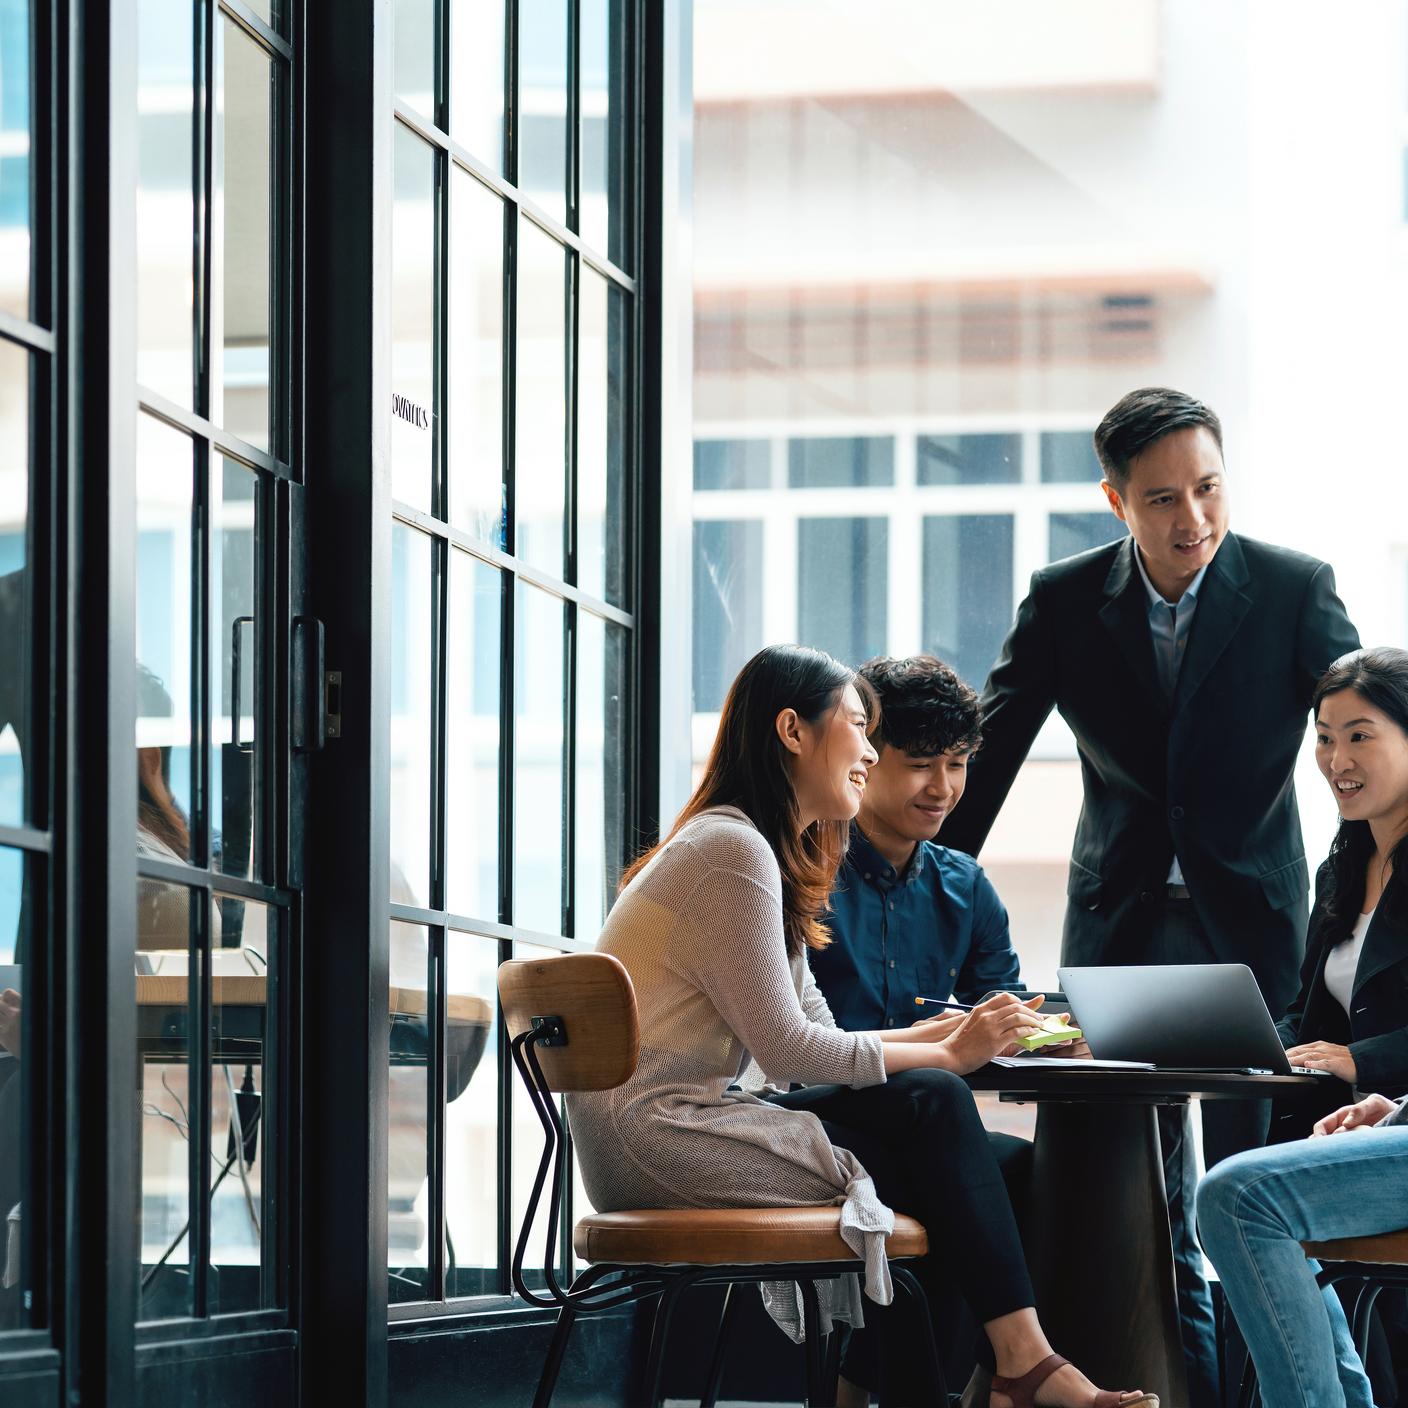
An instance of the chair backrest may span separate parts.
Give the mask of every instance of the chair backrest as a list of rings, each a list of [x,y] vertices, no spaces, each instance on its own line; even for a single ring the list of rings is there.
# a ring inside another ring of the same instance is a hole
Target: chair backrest
[[[534,1019],[557,1018],[561,1026],[561,1038],[535,1044],[536,1056],[549,1089],[555,1092],[609,1089],[625,1082],[635,1070],[639,1052],[639,1025],[633,985],[624,965],[608,954],[581,953],[505,962],[498,970],[498,989],[507,1030],[511,1040],[538,1024]]]

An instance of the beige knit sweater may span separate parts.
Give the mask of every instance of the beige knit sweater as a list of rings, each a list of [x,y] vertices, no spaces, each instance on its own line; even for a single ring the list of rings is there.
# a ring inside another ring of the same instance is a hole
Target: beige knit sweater
[[[780,869],[770,847],[743,812],[722,806],[693,818],[620,896],[603,929],[597,948],[618,957],[632,976],[640,1015],[641,1057],[631,1080],[612,1090],[568,1095],[569,1118],[587,1192],[597,1210],[842,1204],[843,1237],[866,1262],[866,1293],[882,1304],[892,1297],[883,1245],[894,1220],[854,1155],[832,1146],[814,1114],[783,1109],[729,1088],[752,1055],[772,1081],[863,1086],[885,1081],[881,1037],[838,1029],[802,955],[789,960],[784,939]],[[854,1276],[823,1291],[823,1317],[862,1322]],[[791,1286],[764,1292],[773,1315],[794,1338],[801,1338],[797,1293]]]

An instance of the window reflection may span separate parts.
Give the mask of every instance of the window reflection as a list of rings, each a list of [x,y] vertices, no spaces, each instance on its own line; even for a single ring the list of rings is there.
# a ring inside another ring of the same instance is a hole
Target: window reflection
[[[496,1012],[496,976],[500,944],[483,936],[449,933],[446,960],[447,984],[445,1150],[445,1191],[447,1296],[477,1296],[499,1290],[497,1219],[499,1123]]]
[[[391,795],[391,860],[393,884],[404,887],[403,903],[425,905],[430,901],[431,702],[431,539],[399,522],[393,526],[392,550]]]
[[[194,236],[195,204],[191,193],[194,164],[194,7],[189,0],[145,0],[138,8],[138,117],[137,262],[138,382],[180,405],[193,408],[195,352],[194,333]]]
[[[529,220],[519,220],[517,437],[515,450],[517,555],[557,577],[562,575],[564,554],[566,434],[566,260],[564,248]]]
[[[459,167],[452,168],[450,181],[449,356],[449,413],[446,421],[449,513],[451,522],[496,548],[505,549],[504,424],[504,209],[502,200]]]
[[[435,0],[395,0],[394,23],[394,88],[396,96],[429,120],[435,119]]]
[[[279,1084],[268,1039],[276,994],[278,912],[265,905],[229,896],[215,898],[211,932],[211,1083],[207,1107],[211,1133],[210,1244],[207,1314],[226,1314],[277,1304],[273,1265],[274,1149],[279,1123],[272,1101]]]
[[[268,54],[240,27],[222,15],[215,32],[214,158],[213,185],[215,246],[212,261],[212,312],[221,320],[212,335],[212,352],[219,361],[212,374],[212,419],[258,448],[270,449],[271,196],[273,189],[271,120],[274,104],[274,66]]]
[[[629,268],[627,244],[628,157],[626,84],[629,67],[624,0],[580,0],[580,160],[581,206],[579,227],[585,243],[607,255],[616,264]]]
[[[494,920],[499,917],[500,716],[502,579],[500,572],[456,549],[450,553],[449,647],[447,659],[446,907],[453,913]]]
[[[759,520],[725,521],[703,520],[694,523],[693,586],[693,660],[694,710],[700,714],[720,711],[729,685],[748,658],[763,645],[763,525]]]
[[[621,566],[624,554],[625,416],[625,302],[621,292],[584,263],[580,268],[577,422],[577,584],[586,592],[619,604],[622,598]]]
[[[553,934],[562,931],[562,880],[565,856],[564,795],[564,607],[561,600],[529,585],[518,583],[515,616],[515,730],[513,922],[521,927]]]
[[[594,943],[617,890],[624,846],[624,803],[628,765],[628,740],[624,737],[625,631],[581,609],[578,614],[577,665],[576,780],[574,937]]]
[[[217,811],[216,864],[226,874],[252,878],[255,873],[257,826],[256,680],[261,636],[256,617],[257,544],[259,539],[256,475],[239,463],[222,457],[216,461],[216,476],[211,487],[210,522],[211,697],[212,701],[211,794]]]
[[[518,179],[524,194],[561,222],[566,222],[567,144],[568,0],[520,0],[518,33],[519,45],[519,90]]]
[[[434,403],[434,345],[435,155],[430,147],[401,123],[396,123],[393,156],[395,194],[392,217],[392,353],[391,458],[393,496],[425,512],[431,509]]]
[[[0,310],[22,319],[29,317],[32,274],[32,214],[31,53],[31,4],[24,0],[9,0],[0,6]]]
[[[26,980],[26,970],[36,974],[39,955],[34,951],[33,936],[43,932],[36,909],[42,902],[43,889],[38,885],[39,859],[15,850],[0,847],[0,1331],[22,1327],[29,1321],[28,1299],[34,1280],[35,1233],[29,1191],[34,1171],[33,1150],[24,1142],[31,1106],[35,1035],[32,1022],[25,1021],[24,1002],[32,990]]]
[[[497,174],[503,171],[504,88],[505,68],[505,7],[502,0],[450,0],[450,135]]]
[[[390,1301],[422,1300],[428,1293],[429,1168],[427,1130],[430,1093],[430,1024],[428,1018],[430,971],[428,931],[422,926],[393,921],[390,927],[390,953],[388,1111],[388,1292]],[[393,869],[391,896],[393,902],[409,902],[403,885]]]
[[[16,345],[0,340],[0,824],[23,825],[30,817],[31,809],[25,786],[24,751],[28,741],[33,636],[28,539],[30,479],[30,355]]]
[[[193,447],[190,438],[145,415],[139,416],[137,443],[136,570],[137,698],[136,742],[138,750],[139,798],[137,847],[139,854],[167,860],[191,859],[191,707],[193,676],[191,653],[191,584],[195,570],[191,550],[193,502]]]
[[[190,1231],[192,1207],[189,1146],[195,1135],[191,1128],[189,1015],[192,1002],[192,955],[200,952],[204,896],[184,886],[140,877],[138,886],[136,939],[139,1119],[139,1202],[136,1210],[140,1253],[139,1319],[149,1320],[196,1314]]]

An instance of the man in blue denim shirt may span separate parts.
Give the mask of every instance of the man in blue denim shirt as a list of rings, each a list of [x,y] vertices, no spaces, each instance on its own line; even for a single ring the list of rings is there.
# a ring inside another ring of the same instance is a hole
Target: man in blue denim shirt
[[[870,770],[859,814],[852,826],[850,846],[829,905],[830,947],[809,954],[814,975],[839,1025],[853,1031],[905,1026],[936,1013],[914,1003],[917,996],[975,1003],[991,990],[1021,988],[1019,960],[1011,944],[1007,912],[975,859],[934,843],[941,827],[964,793],[968,762],[981,740],[978,696],[949,667],[931,656],[902,660],[880,657],[859,670],[880,699],[880,724],[874,739],[881,758]]]

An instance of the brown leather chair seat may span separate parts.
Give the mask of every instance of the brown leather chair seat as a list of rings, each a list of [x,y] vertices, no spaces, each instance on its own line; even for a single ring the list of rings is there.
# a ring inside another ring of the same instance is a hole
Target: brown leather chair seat
[[[841,1239],[839,1206],[728,1209],[638,1210],[592,1215],[579,1220],[573,1233],[576,1255],[591,1263],[730,1265],[857,1260],[855,1252]],[[887,1256],[892,1259],[925,1255],[928,1246],[925,1228],[912,1218],[897,1213],[894,1232],[887,1241]]]
[[[1347,1238],[1321,1242],[1307,1242],[1302,1244],[1307,1256],[1326,1262],[1354,1262],[1375,1265],[1408,1265],[1408,1229],[1379,1235]]]

